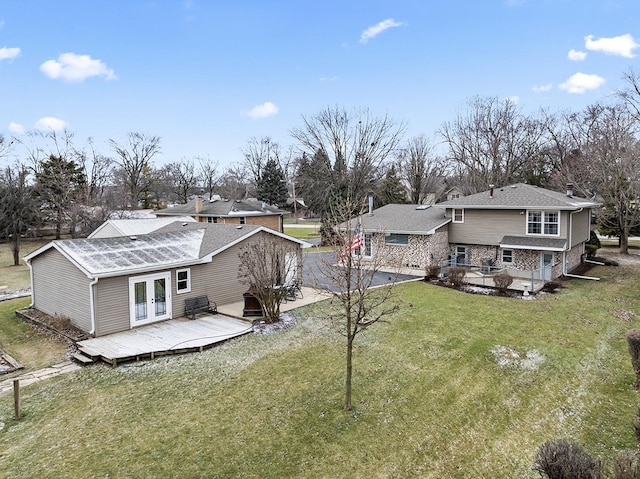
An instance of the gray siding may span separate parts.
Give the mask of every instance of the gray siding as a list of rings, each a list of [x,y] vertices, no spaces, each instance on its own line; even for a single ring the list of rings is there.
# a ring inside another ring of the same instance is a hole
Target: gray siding
[[[574,214],[572,220],[573,225],[572,229],[571,242],[572,242],[571,247],[575,246],[581,243],[589,240],[590,236],[591,209],[586,209],[581,212]]]
[[[36,257],[31,261],[33,278],[33,303],[35,308],[47,314],[68,317],[73,325],[87,332],[91,330],[91,318],[89,289],[90,280],[64,256],[57,249],[52,248]]]
[[[96,326],[95,336],[102,336],[130,329],[129,296],[128,276],[118,277],[100,279],[94,288],[95,292]]]
[[[116,229],[113,225],[107,223],[91,238],[105,238],[118,237],[122,236],[122,233]]]
[[[486,210],[464,209],[464,223],[449,223],[449,243],[457,244],[499,245],[501,240],[505,236],[526,236],[526,210]],[[560,212],[560,235],[553,238],[567,238],[568,212]],[[450,217],[452,210],[448,209],[446,214]]]

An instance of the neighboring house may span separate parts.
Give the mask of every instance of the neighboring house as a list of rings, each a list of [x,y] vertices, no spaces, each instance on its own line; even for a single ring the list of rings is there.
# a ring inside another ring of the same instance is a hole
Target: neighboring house
[[[574,196],[570,187],[565,194],[526,184],[519,183],[441,203],[437,206],[445,209],[447,218],[451,219],[449,226],[449,240],[452,256],[456,263],[478,265],[490,263],[509,270],[512,274],[528,275],[533,271],[537,279],[550,280],[566,274],[581,264],[585,250],[585,243],[590,237],[590,222],[592,209],[600,205],[596,202]]]
[[[180,222],[195,223],[196,221],[193,217],[189,216],[176,217],[169,216],[161,218],[129,219],[115,219],[107,220],[90,234],[87,238],[105,238],[123,236],[133,236],[151,233],[163,227],[175,222]]]
[[[511,275],[530,278],[533,271],[535,279],[550,280],[570,272],[581,264],[585,250],[585,242],[589,240],[592,209],[600,205],[596,202],[574,196],[570,190],[565,194],[525,184],[516,184],[454,199],[430,207],[411,205],[387,205],[351,222],[351,228],[361,221],[364,236],[363,256],[381,255],[388,263],[419,268],[444,263],[472,266],[491,266],[507,270]]]
[[[303,247],[304,242],[261,226],[216,225],[193,222],[174,222],[150,234],[134,236],[53,241],[24,257],[31,270],[32,307],[45,313],[69,318],[73,325],[94,336],[101,336],[164,320],[184,316],[185,299],[205,295],[219,305],[241,301],[248,287],[238,280],[239,251],[243,244],[254,241],[265,235]],[[298,248],[297,266],[301,264],[302,254]]]
[[[255,225],[264,226],[276,231],[283,232],[283,217],[286,212],[275,207],[269,206],[259,201],[245,200],[237,201],[220,199],[214,196],[212,200],[204,200],[198,197],[187,203],[156,211],[156,217],[177,216],[190,216],[199,222],[244,225]]]
[[[398,264],[413,268],[424,268],[429,265],[436,264],[448,257],[449,250],[447,226],[451,220],[446,218],[443,210],[427,205],[388,204],[367,214],[361,216],[350,225],[360,224],[364,245],[361,251],[363,258],[382,257],[384,262],[391,265]],[[348,225],[342,224],[343,229]]]

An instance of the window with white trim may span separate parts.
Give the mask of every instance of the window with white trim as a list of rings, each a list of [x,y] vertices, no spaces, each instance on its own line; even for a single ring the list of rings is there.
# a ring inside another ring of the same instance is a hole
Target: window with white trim
[[[559,215],[558,211],[531,210],[527,212],[527,234],[532,235],[552,235],[556,236],[559,235]]]
[[[209,223],[216,224],[218,219],[217,217],[207,217],[207,222]]]
[[[244,216],[239,218],[239,224],[241,225],[245,225],[246,223],[246,216],[245,218]]]
[[[506,264],[512,264],[513,262],[514,253],[513,250],[509,249],[504,249],[502,250],[501,251],[501,263]]]
[[[454,208],[452,211],[452,222],[455,223],[464,223],[464,209],[458,208]]]
[[[190,273],[190,269],[181,269],[176,271],[176,290],[177,294],[186,293],[191,291]]]

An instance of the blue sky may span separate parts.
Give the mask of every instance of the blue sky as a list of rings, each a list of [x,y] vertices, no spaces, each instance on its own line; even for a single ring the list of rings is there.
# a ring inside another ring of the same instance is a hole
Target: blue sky
[[[0,0],[0,135],[21,135],[24,130],[68,128],[81,146],[91,136],[98,150],[109,155],[108,138],[123,141],[128,130],[162,137],[162,150],[158,164],[198,156],[207,157],[225,167],[243,160],[240,150],[250,139],[268,136],[284,147],[293,143],[288,131],[301,125],[301,115],[310,116],[329,106],[370,109],[375,115],[386,115],[407,123],[407,136],[424,134],[432,138],[443,122],[453,120],[473,95],[513,98],[526,113],[540,108],[577,110],[608,97],[623,85],[622,75],[638,65],[640,50],[640,3],[636,0],[392,0],[287,0],[126,0]]]

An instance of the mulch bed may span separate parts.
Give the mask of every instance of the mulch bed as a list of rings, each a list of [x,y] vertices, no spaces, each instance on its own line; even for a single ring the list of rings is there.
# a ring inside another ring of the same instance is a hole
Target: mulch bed
[[[21,309],[16,311],[16,315],[32,326],[53,334],[64,340],[74,343],[90,338],[91,336],[71,324],[69,319],[57,316],[52,316],[31,308]]]

